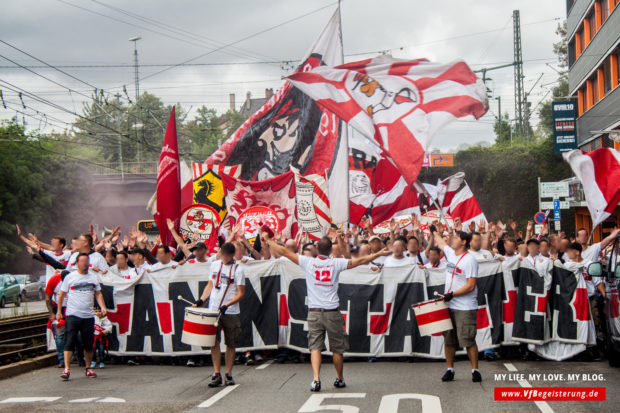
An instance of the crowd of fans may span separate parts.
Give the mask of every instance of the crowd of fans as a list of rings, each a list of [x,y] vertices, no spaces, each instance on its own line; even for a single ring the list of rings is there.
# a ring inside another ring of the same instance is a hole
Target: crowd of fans
[[[107,337],[113,328],[106,316],[103,300],[97,296],[98,284],[89,293],[85,307],[89,307],[82,318],[94,321],[92,326],[78,328],[81,334],[65,338],[64,312],[67,305],[67,282],[75,272],[131,279],[159,269],[212,261],[221,258],[217,248],[213,251],[196,236],[185,240],[175,231],[173,222],[167,221],[177,243],[177,248],[161,244],[158,236],[151,240],[146,234],[133,229],[126,235],[121,235],[120,228],[116,226],[108,236],[100,238],[92,226],[88,231],[71,239],[68,244],[64,237],[58,236],[45,243],[32,233],[23,234],[18,226],[17,231],[32,258],[40,261],[46,265],[46,300],[58,352],[58,367],[69,367],[67,357],[76,357],[79,363],[91,368],[104,368]],[[610,290],[604,280],[590,277],[587,272],[587,265],[600,259],[618,233],[618,228],[599,243],[589,244],[589,234],[583,227],[568,237],[565,233],[549,234],[545,224],[541,234],[535,235],[533,222],[529,221],[524,231],[519,228],[514,220],[505,225],[502,221],[470,223],[465,229],[457,218],[452,229],[438,221],[432,226],[440,235],[439,239],[413,215],[407,227],[401,229],[395,221],[390,221],[389,232],[375,234],[367,219],[344,230],[332,225],[326,235],[332,242],[331,257],[354,259],[375,255],[386,248],[390,250],[390,255],[377,257],[365,266],[375,271],[388,267],[415,265],[428,268],[445,268],[447,263],[445,251],[440,244],[461,232],[469,235],[468,252],[478,260],[497,258],[508,263],[518,260],[529,260],[534,267],[542,271],[556,260],[583,262],[583,276],[591,302],[591,309],[595,322],[599,323],[599,311]],[[240,226],[235,226],[228,231],[220,230],[218,246],[228,242],[234,244],[234,262],[279,259],[284,255],[258,237],[252,244],[246,239]],[[319,255],[316,243],[306,241],[301,235],[294,239],[285,239],[277,233],[272,241],[292,252],[311,257]],[[275,355],[278,362],[301,362],[304,356],[294,351],[283,349]],[[238,355],[238,362],[249,364],[263,360],[262,352],[249,352]],[[191,366],[204,362],[203,357],[192,357],[186,363]],[[493,361],[498,356],[494,350],[487,350],[483,356]],[[133,357],[126,360],[129,364],[136,364],[147,359]],[[598,352],[593,347],[590,354],[591,358],[599,358]],[[90,356],[83,357],[82,349],[90,350]],[[92,330],[93,339],[85,339],[84,334],[90,335]],[[100,304],[93,309],[94,297]],[[96,357],[92,358],[92,349],[96,349]]]

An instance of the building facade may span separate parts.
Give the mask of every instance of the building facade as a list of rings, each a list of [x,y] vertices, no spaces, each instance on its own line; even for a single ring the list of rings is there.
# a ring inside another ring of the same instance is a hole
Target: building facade
[[[579,148],[587,152],[603,147],[614,147],[620,150],[620,61],[620,0],[567,0],[568,74],[569,94],[577,100],[578,113],[577,124],[577,139]],[[583,227],[592,231],[592,221],[586,205],[581,184],[575,177],[569,180],[571,193],[570,204],[574,208],[576,229]],[[615,210],[610,218],[594,229],[593,240],[599,241],[611,232],[613,228],[620,225],[620,207]]]
[[[569,94],[577,100],[578,111],[577,128],[578,147],[586,152],[602,147],[613,147],[620,148],[620,110],[620,90],[619,86],[620,66],[620,0],[567,0],[568,67]],[[618,134],[608,132],[612,130],[618,130]]]

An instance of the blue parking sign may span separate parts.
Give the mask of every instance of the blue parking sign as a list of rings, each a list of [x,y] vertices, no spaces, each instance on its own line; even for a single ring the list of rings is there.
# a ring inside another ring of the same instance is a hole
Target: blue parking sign
[[[559,200],[555,200],[553,201],[554,213],[554,220],[559,220],[561,219],[561,215],[560,202]]]

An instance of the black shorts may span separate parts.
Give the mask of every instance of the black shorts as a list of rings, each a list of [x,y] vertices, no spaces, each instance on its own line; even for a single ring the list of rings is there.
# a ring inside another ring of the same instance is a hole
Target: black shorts
[[[78,331],[81,335],[83,346],[85,350],[93,350],[94,334],[94,318],[82,318],[75,316],[66,316],[65,335],[65,345],[64,347],[65,351],[74,351],[77,341],[77,337]]]

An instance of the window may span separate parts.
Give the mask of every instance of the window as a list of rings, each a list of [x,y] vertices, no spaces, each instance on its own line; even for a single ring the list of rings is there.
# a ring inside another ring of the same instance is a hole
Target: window
[[[601,147],[601,138],[596,138],[598,139],[593,140],[590,145],[590,151],[592,151]]]
[[[574,38],[569,42],[568,47],[568,67],[570,68],[574,63],[576,59],[575,40]]]
[[[591,87],[592,99],[590,107],[591,106],[592,106],[599,101],[600,97],[599,94],[597,73],[595,72],[593,76],[590,79]]]
[[[596,21],[596,17],[594,12],[591,12],[588,18],[590,30],[589,42],[593,38],[596,33],[597,29]]]
[[[611,88],[611,70],[610,66],[611,58],[606,58],[602,66],[603,72],[604,93],[607,94]]]
[[[600,0],[601,2],[601,19],[603,23],[607,18],[609,15],[609,0]]]

